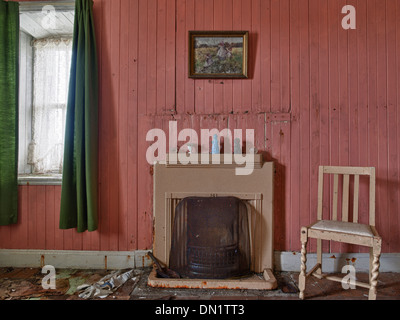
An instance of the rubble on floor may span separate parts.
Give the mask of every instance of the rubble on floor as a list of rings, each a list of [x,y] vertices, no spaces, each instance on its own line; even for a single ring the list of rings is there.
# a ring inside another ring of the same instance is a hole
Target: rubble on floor
[[[44,275],[41,268],[0,268],[0,300],[82,300],[86,299],[101,300],[241,300],[298,300],[298,272],[274,272],[279,287],[274,290],[239,290],[217,289],[190,289],[154,288],[147,286],[147,281],[151,268],[137,269],[116,270],[62,269],[56,269],[56,284],[55,289],[43,289],[42,282]],[[306,299],[315,300],[325,299],[340,300],[366,300],[368,295],[368,289],[360,288],[345,290],[341,287],[341,283],[321,280],[312,277],[307,280],[306,293]],[[400,273],[380,273],[378,280],[378,300],[400,300]],[[108,282],[108,291],[102,297],[91,295],[89,289],[86,296],[82,294],[86,288],[95,288],[98,284],[103,285],[111,279],[115,280],[114,286]],[[357,278],[364,281],[368,278],[368,274],[357,274]],[[124,279],[116,277],[124,275]]]

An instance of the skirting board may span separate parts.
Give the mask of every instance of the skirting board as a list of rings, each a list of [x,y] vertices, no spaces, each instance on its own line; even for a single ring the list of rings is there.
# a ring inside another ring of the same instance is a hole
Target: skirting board
[[[149,250],[123,251],[88,251],[66,250],[24,250],[0,249],[0,267],[42,267],[45,265],[51,265],[57,268],[95,269],[107,269],[111,270],[115,269],[138,268],[148,267],[152,266],[152,260],[146,255]]]
[[[351,265],[354,267],[356,272],[369,272],[369,253],[323,253],[322,266],[324,273],[341,273],[344,266]],[[301,256],[300,252],[288,252],[274,251],[274,269],[277,271],[289,271],[300,272]],[[382,253],[380,257],[380,265],[379,272],[391,272],[400,273],[400,253]],[[317,262],[316,253],[308,253],[306,265],[307,267],[307,271],[314,267]]]
[[[10,249],[0,249],[0,267],[42,267],[45,265],[51,265],[57,268],[100,269],[116,269],[135,268],[152,267],[152,261],[146,254],[149,250],[123,251],[87,251],[65,250],[32,250]],[[360,272],[368,272],[369,264],[369,253],[343,253],[339,254],[331,253],[327,253],[323,255],[323,269],[325,273],[340,272],[345,265],[352,265]],[[274,251],[274,270],[279,271],[289,271],[300,272],[300,252]],[[382,253],[380,259],[380,272],[400,272],[400,253]],[[309,253],[307,256],[307,270],[311,269],[316,263],[316,253]]]

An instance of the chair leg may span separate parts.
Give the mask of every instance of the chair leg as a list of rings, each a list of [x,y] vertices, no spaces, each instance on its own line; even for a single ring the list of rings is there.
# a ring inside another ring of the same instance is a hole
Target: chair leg
[[[301,250],[301,267],[299,277],[299,291],[300,289],[299,297],[300,299],[304,299],[304,295],[306,276],[306,264],[307,258],[306,256],[307,252],[306,248],[307,244],[307,229],[302,227],[301,232],[301,241],[302,245]]]
[[[377,280],[379,273],[380,261],[381,245],[381,241],[378,240],[378,242],[376,246],[374,246],[370,252],[370,260],[371,264],[370,269],[370,284],[369,295],[368,299],[371,300],[376,300],[377,292]]]
[[[320,266],[316,271],[316,273],[321,275],[322,273],[322,239],[317,239],[317,262]]]

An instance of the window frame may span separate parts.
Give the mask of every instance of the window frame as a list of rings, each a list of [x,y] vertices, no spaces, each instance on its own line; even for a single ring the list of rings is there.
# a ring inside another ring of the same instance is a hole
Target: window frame
[[[20,33],[25,42],[26,49],[28,49],[27,44],[29,44],[29,51],[22,56],[21,53],[21,36],[20,37],[20,66],[24,66],[26,72],[31,70],[29,75],[24,77],[25,82],[23,89],[21,83],[22,79],[21,74],[24,70],[20,70],[19,102],[19,144],[24,144],[19,147],[18,162],[18,185],[62,185],[62,173],[32,173],[32,165],[28,165],[28,146],[32,139],[33,96],[33,64],[34,54],[31,42],[35,38],[22,30],[20,25]],[[50,1],[20,2],[20,14],[25,12],[38,12],[42,11],[43,7],[47,5],[52,5],[56,10],[63,11],[75,11],[75,0],[59,1],[58,2]],[[25,66],[22,63],[24,58]],[[26,99],[22,103],[21,99]],[[24,136],[21,142],[21,136]]]

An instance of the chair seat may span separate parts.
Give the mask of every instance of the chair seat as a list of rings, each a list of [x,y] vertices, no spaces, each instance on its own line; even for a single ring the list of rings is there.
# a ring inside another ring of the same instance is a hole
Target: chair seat
[[[321,220],[316,223],[309,228],[311,229],[324,231],[339,232],[356,235],[364,236],[373,237],[374,235],[369,225],[349,222],[329,220]]]

